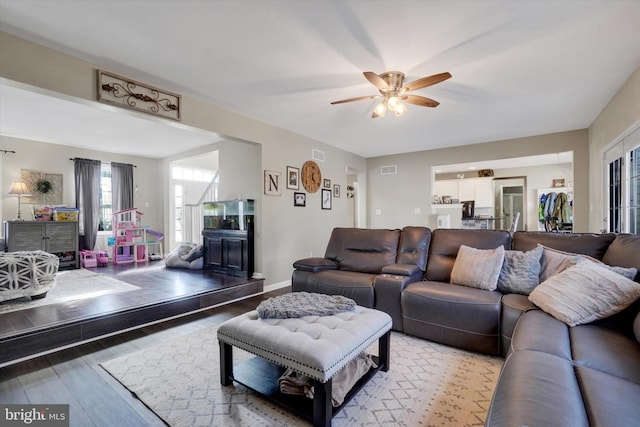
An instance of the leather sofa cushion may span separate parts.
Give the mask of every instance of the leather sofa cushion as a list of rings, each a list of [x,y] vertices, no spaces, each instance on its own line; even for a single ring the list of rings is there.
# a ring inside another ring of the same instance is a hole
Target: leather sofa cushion
[[[589,426],[589,420],[583,403],[582,396],[574,371],[573,364],[569,361],[550,354],[526,350],[511,354],[504,364],[485,424],[487,426]]]
[[[463,245],[478,249],[494,249],[499,246],[504,246],[505,249],[509,249],[511,242],[510,234],[506,231],[502,230],[435,229],[432,233],[431,244],[429,248],[429,253],[427,261],[427,268],[424,276],[427,281],[450,282],[450,275],[460,246]]]
[[[325,257],[338,263],[339,269],[356,272],[379,274],[385,265],[396,263],[396,259],[400,235],[400,230],[341,228],[334,228],[326,250]]]
[[[606,264],[624,267],[634,267],[639,271],[634,280],[640,282],[640,253],[640,236],[634,235],[617,235],[615,239],[608,248],[604,255],[603,260]]]
[[[631,336],[626,335],[617,330],[591,325],[583,325],[578,327],[570,328],[570,332],[573,357],[575,364],[603,372],[632,382],[640,386],[640,344]]]
[[[513,333],[511,345],[514,352],[525,350],[529,350],[551,354],[566,360],[572,360],[572,352],[569,331],[569,327],[565,324],[540,310],[531,310],[523,314],[520,318]]]
[[[403,320],[403,326],[405,333],[460,348],[496,355],[500,353],[500,335],[499,330],[501,293],[489,291],[458,285],[439,282],[421,281],[407,285],[401,296],[401,304]]]
[[[414,264],[424,271],[426,267],[428,251],[431,238],[431,229],[424,227],[407,226],[402,229],[397,257],[397,263],[402,264]]]
[[[615,239],[615,234],[600,234],[580,233],[566,234],[538,232],[516,232],[513,236],[513,250],[527,251],[535,248],[538,243],[550,248],[572,253],[588,255],[602,261],[609,246]]]
[[[585,367],[577,366],[576,373],[580,386],[585,407],[592,426],[637,426],[640,419],[640,384],[632,382],[591,369]]]
[[[331,270],[323,271],[315,273],[307,271],[295,270],[292,277],[292,291],[297,292],[301,291],[333,295],[341,295],[353,299],[357,305],[370,308],[374,308],[374,290],[373,285],[376,275],[372,274],[347,271]]]

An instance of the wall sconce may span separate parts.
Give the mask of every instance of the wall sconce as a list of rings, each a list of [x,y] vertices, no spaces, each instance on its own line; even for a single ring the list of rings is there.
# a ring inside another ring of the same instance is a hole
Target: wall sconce
[[[21,196],[30,196],[31,194],[28,189],[26,184],[23,182],[17,181],[19,182],[13,182],[10,190],[8,194],[13,195],[18,195],[18,201],[17,220],[21,220]]]

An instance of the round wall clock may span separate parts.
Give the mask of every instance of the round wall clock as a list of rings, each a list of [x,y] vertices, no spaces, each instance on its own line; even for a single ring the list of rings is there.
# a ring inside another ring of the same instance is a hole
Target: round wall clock
[[[301,171],[302,183],[305,189],[310,193],[314,193],[320,188],[321,184],[321,172],[319,167],[316,162],[312,161],[306,161],[303,166]]]

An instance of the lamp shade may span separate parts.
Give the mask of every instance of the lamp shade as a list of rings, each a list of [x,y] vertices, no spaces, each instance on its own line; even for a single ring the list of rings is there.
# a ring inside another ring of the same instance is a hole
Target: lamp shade
[[[10,190],[8,194],[22,196],[27,196],[31,195],[28,189],[26,184],[23,182],[18,182],[20,181],[16,182],[13,182]]]

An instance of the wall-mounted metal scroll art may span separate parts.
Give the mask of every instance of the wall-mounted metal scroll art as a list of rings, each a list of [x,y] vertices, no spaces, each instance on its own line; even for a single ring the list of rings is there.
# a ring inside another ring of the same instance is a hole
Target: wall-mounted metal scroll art
[[[98,87],[97,96],[99,102],[140,111],[175,120],[181,120],[180,107],[180,95],[175,94],[155,88],[145,84],[120,76],[100,70],[97,73]]]

